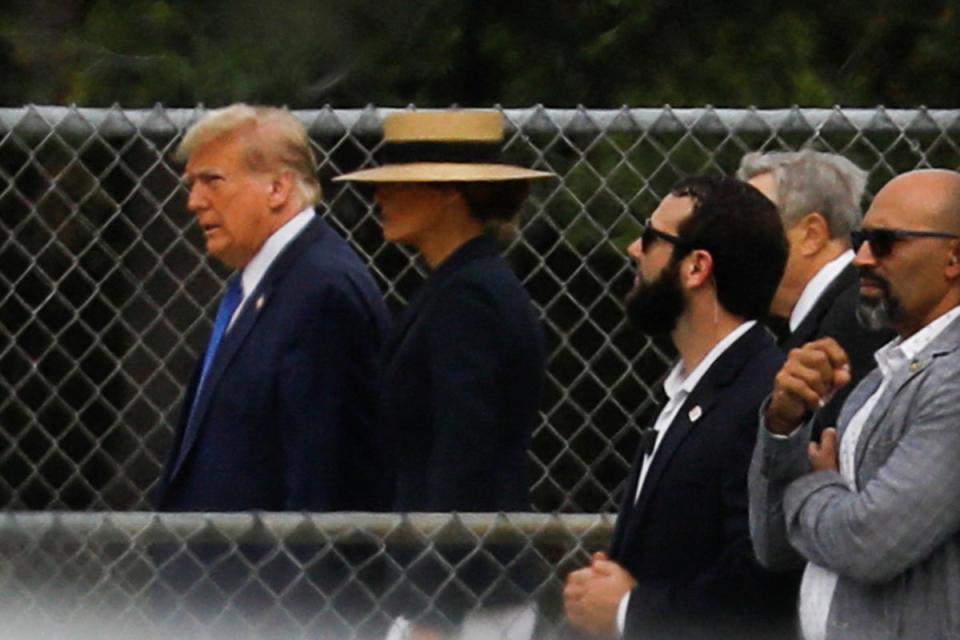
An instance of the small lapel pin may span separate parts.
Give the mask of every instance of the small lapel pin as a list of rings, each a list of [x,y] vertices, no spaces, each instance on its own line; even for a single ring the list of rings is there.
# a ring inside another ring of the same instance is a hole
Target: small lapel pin
[[[264,295],[260,295],[257,299],[255,305],[256,310],[258,311],[262,309],[262,308],[265,304],[265,297]]]
[[[909,367],[911,372],[915,372],[921,369],[923,365],[918,360],[914,360],[910,363]]]
[[[688,417],[691,422],[696,422],[700,418],[702,414],[702,410],[700,406],[696,405],[688,412]]]

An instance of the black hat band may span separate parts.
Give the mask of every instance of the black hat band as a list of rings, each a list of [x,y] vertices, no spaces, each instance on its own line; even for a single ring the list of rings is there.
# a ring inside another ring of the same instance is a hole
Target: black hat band
[[[427,162],[432,163],[470,163],[487,164],[500,162],[500,143],[427,142],[387,142],[378,150],[377,157],[380,165],[388,165]]]

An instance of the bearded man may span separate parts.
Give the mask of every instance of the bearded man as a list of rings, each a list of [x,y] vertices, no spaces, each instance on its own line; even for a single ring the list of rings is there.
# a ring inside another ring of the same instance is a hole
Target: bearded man
[[[627,300],[627,314],[635,327],[648,335],[668,334],[681,356],[663,383],[666,400],[655,423],[642,431],[641,443],[628,479],[610,550],[594,554],[591,564],[568,575],[564,592],[566,614],[575,627],[599,637],[661,638],[774,637],[791,623],[790,583],[760,567],[754,556],[749,535],[746,476],[757,432],[758,410],[784,358],[772,337],[756,320],[765,315],[784,270],[788,245],[776,206],[749,184],[728,178],[694,177],[679,182],[651,215],[642,236],[628,248],[638,268],[635,286]]]

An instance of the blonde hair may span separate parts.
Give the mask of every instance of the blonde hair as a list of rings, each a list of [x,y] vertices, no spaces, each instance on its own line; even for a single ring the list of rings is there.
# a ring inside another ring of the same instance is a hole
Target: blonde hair
[[[215,140],[244,130],[248,134],[245,140],[244,160],[251,170],[260,171],[279,169],[291,171],[296,177],[297,190],[303,206],[315,204],[320,198],[320,185],[317,176],[317,165],[307,132],[302,123],[286,110],[273,107],[255,107],[240,103],[213,111],[189,128],[173,155],[178,162],[186,162],[196,149]]]

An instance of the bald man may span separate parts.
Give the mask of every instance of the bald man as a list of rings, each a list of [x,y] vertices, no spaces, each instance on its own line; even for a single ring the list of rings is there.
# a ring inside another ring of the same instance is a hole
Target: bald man
[[[851,235],[860,280],[858,316],[869,327],[891,327],[899,335],[876,353],[878,367],[855,388],[843,406],[836,429],[826,429],[819,443],[809,444],[812,413],[850,380],[849,356],[829,337],[794,350],[776,377],[774,389],[765,407],[750,473],[751,533],[760,562],[771,568],[806,562],[800,598],[800,622],[806,639],[960,638],[960,173],[925,169],[898,176],[878,192],[861,229]]]

